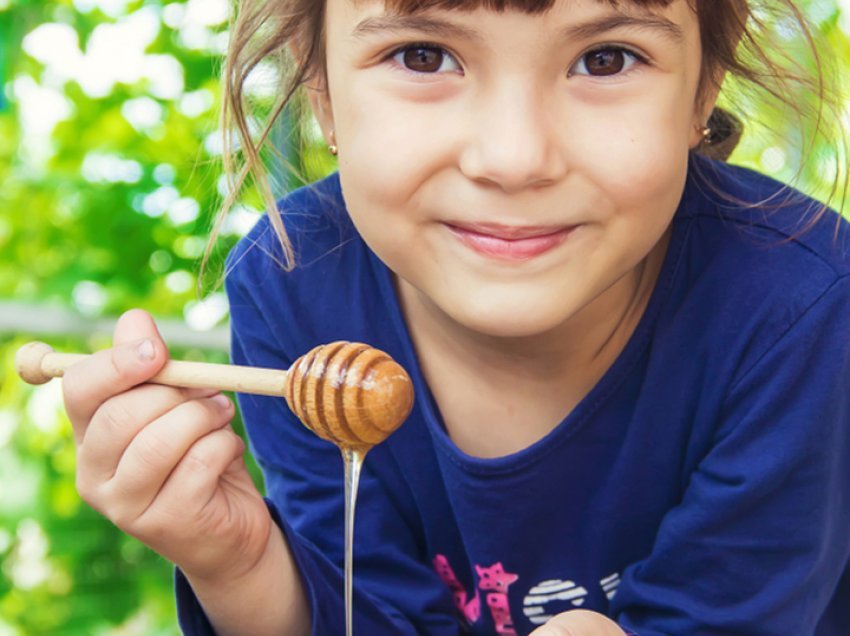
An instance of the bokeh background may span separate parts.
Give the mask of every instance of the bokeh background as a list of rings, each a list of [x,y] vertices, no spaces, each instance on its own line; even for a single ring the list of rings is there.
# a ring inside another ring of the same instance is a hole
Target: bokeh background
[[[14,376],[14,350],[30,339],[46,340],[61,351],[92,351],[108,346],[114,318],[129,307],[142,307],[156,315],[176,358],[227,361],[227,303],[215,280],[224,254],[260,215],[260,198],[250,188],[229,215],[214,251],[209,275],[199,286],[198,271],[212,219],[227,188],[220,165],[222,143],[217,128],[220,58],[227,44],[230,0],[0,0],[0,487],[0,636],[28,634],[177,634],[169,564],[110,525],[79,500],[74,487],[74,453],[70,428],[61,406],[60,382],[30,388]],[[780,119],[781,113],[752,103],[745,137],[731,160],[795,182],[803,190],[823,198],[835,173],[835,149],[828,138],[818,141],[810,165],[797,175],[798,141],[808,133]],[[824,40],[841,91],[850,75],[850,0],[808,0],[799,3]],[[274,133],[289,160],[311,179],[333,169],[313,124],[284,119]],[[276,71],[263,65],[250,77],[249,92],[260,106],[270,105],[277,89]],[[299,184],[277,161],[269,162],[279,194]],[[850,129],[850,101],[845,93],[841,116]]]

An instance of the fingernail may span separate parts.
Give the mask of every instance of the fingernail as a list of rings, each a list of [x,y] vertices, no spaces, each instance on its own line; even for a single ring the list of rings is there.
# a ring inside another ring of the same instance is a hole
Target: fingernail
[[[220,393],[212,397],[213,401],[221,407],[224,408],[229,408],[232,404],[229,398],[224,395]]]
[[[149,339],[145,339],[138,345],[137,352],[140,359],[145,361],[152,360],[155,356],[155,348],[153,342]]]

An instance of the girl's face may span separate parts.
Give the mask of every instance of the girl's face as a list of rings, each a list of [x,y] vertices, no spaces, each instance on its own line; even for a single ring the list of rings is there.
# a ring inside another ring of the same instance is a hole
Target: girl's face
[[[344,194],[353,221],[367,243],[398,276],[404,293],[432,311],[474,332],[500,337],[525,337],[548,333],[562,326],[604,318],[603,314],[633,301],[641,268],[648,256],[664,249],[662,238],[681,197],[689,148],[697,144],[708,112],[697,104],[701,57],[697,18],[685,0],[675,0],[667,8],[650,10],[622,1],[618,7],[598,0],[558,0],[550,11],[537,15],[489,10],[430,10],[409,15],[389,14],[380,0],[327,0],[327,92],[311,90],[314,109],[326,134],[334,133]]]

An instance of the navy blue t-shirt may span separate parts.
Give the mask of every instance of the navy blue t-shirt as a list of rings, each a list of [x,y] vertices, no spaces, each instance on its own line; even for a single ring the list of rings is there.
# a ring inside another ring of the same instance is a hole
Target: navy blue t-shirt
[[[366,342],[389,353],[410,372],[417,398],[409,421],[366,457],[358,500],[355,535],[355,633],[361,636],[488,634],[527,634],[555,614],[579,607],[602,612],[639,636],[787,635],[848,636],[850,628],[850,229],[831,212],[807,229],[818,204],[754,172],[694,156],[662,270],[647,309],[625,349],[594,388],[552,432],[523,451],[495,459],[474,458],[461,452],[448,436],[417,361],[394,288],[393,275],[358,236],[347,215],[336,175],[287,197],[280,206],[300,264],[289,274],[280,267],[281,251],[267,217],[231,253],[228,279],[235,363],[284,369],[317,344],[346,340]],[[343,467],[338,449],[310,433],[278,398],[243,395],[239,398],[254,454],[264,471],[270,509],[288,538],[310,601],[314,635],[344,635],[343,580]],[[208,633],[208,624],[184,579],[177,573],[180,624],[187,633]],[[748,207],[731,201],[767,203]]]

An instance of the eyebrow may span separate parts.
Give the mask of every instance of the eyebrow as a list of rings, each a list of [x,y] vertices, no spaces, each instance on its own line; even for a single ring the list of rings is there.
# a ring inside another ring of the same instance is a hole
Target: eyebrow
[[[366,18],[355,27],[353,35],[358,38],[380,33],[390,33],[408,31],[415,31],[436,36],[451,37],[475,41],[483,40],[481,34],[474,30],[452,22],[437,18],[420,15],[393,15],[391,16],[375,16]]]
[[[666,18],[654,14],[638,15],[617,14],[566,27],[562,33],[563,37],[570,39],[589,39],[620,28],[628,28],[655,31],[677,43],[681,43],[685,38],[684,32],[680,26]]]
[[[473,41],[483,41],[483,36],[475,30],[444,19],[422,15],[391,15],[367,17],[354,28],[353,35],[358,38],[367,37],[372,34],[414,31],[430,35],[463,39]],[[640,15],[617,14],[602,17],[566,27],[561,33],[562,39],[590,39],[620,28],[626,28],[655,31],[676,43],[681,43],[685,38],[682,28],[665,17],[652,14]]]

